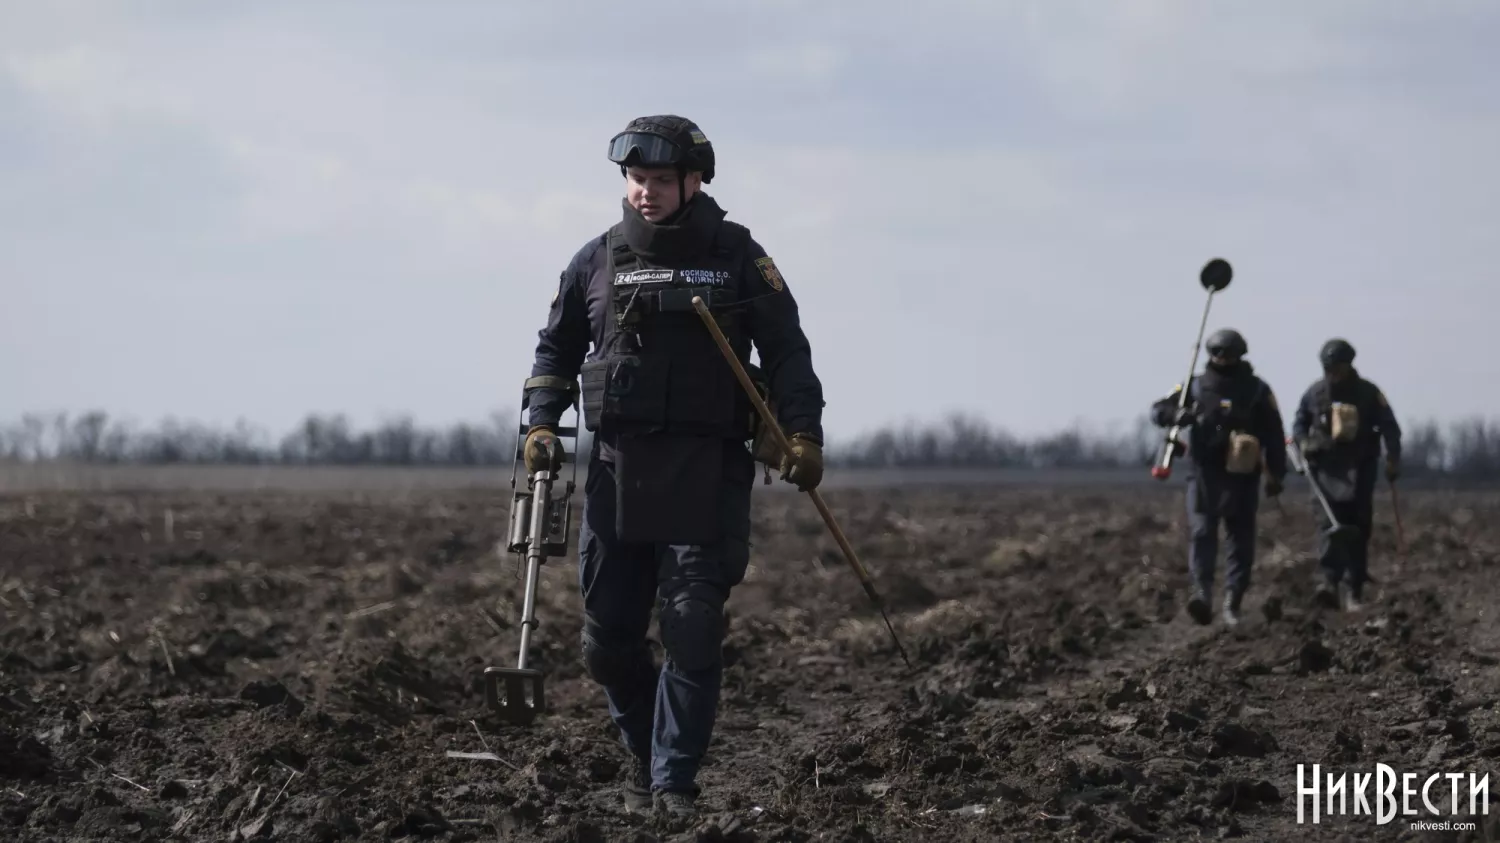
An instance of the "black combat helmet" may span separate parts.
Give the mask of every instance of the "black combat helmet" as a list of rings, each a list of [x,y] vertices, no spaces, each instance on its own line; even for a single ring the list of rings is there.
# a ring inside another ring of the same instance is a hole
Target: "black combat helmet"
[[[1233,359],[1240,359],[1248,353],[1248,346],[1242,335],[1234,329],[1219,329],[1211,334],[1205,343],[1205,349],[1213,356],[1218,356]]]
[[[1352,364],[1356,353],[1352,345],[1344,339],[1334,338],[1326,342],[1322,347],[1319,354],[1320,361],[1324,369],[1329,369],[1338,364]]]
[[[609,145],[609,160],[619,165],[623,173],[627,166],[655,167],[676,167],[680,173],[701,172],[703,184],[711,183],[715,172],[715,159],[712,145],[696,124],[690,120],[674,115],[658,115],[633,119],[623,131],[612,138]]]

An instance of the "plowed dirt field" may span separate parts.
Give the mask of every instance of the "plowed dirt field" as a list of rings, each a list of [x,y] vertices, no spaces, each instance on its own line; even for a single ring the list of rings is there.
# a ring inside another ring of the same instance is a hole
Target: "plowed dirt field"
[[[618,794],[627,769],[600,692],[581,672],[575,561],[553,559],[543,571],[533,663],[547,671],[552,713],[527,729],[503,724],[483,708],[479,677],[484,666],[514,664],[522,581],[516,559],[499,553],[509,495],[492,489],[332,492],[45,492],[0,499],[0,840],[739,840],[1167,840],[1500,839],[1500,805],[1468,832],[1411,831],[1411,821],[1452,821],[1448,780],[1433,789],[1444,816],[1397,816],[1385,825],[1364,814],[1297,823],[1297,764],[1370,774],[1380,762],[1401,773],[1491,772],[1500,753],[1500,495],[1427,491],[1402,495],[1408,552],[1399,555],[1387,496],[1379,499],[1368,606],[1354,615],[1313,608],[1313,512],[1299,488],[1263,508],[1256,579],[1240,628],[1198,627],[1185,618],[1186,548],[1181,487],[833,488],[825,494],[886,599],[916,669],[908,673],[810,502],[794,492],[758,495],[752,572],[731,598],[723,701],[698,822],[682,826],[624,814]],[[447,752],[492,752],[500,761],[451,757]]]

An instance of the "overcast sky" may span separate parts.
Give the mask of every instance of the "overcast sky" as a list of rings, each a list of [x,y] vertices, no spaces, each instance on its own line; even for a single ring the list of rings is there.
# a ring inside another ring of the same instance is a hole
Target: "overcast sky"
[[[1287,414],[1317,373],[1316,351],[1328,336],[1346,336],[1404,419],[1500,414],[1495,248],[1500,218],[1500,3],[1376,0],[1234,3],[962,0],[757,2],[94,2],[0,0],[0,421],[27,411],[100,409],[148,423],[169,415],[227,425],[242,417],[280,432],[309,411],[344,411],[361,426],[402,411],[437,425],[514,406],[561,270],[575,251],[618,219],[623,180],[604,156],[607,140],[635,115],[677,112],[699,121],[721,162],[710,193],[769,250],[798,299],[827,397],[826,425],[834,436],[965,409],[1022,433],[1134,418],[1183,376],[1204,301],[1196,273],[1215,255],[1233,262],[1236,280],[1215,302],[1209,328],[1238,327]]]

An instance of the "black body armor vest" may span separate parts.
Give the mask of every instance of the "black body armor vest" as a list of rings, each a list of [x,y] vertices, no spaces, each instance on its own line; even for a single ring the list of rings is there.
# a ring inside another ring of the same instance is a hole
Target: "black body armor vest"
[[[1228,375],[1208,369],[1194,381],[1194,396],[1200,408],[1199,420],[1193,427],[1192,440],[1193,449],[1199,456],[1199,461],[1217,465],[1222,463],[1228,448],[1231,434],[1235,432],[1253,433],[1255,405],[1263,398],[1262,383],[1256,378],[1247,374]]]
[[[1378,458],[1380,450],[1379,400],[1377,388],[1356,375],[1344,381],[1334,382],[1326,378],[1315,385],[1313,392],[1315,414],[1311,427],[1326,442],[1324,461],[1331,459],[1358,462]],[[1339,442],[1334,440],[1333,407],[1335,403],[1348,404],[1355,407],[1358,418],[1358,430],[1353,442]]]
[[[646,260],[626,243],[622,224],[613,225],[607,235],[603,267],[596,267],[591,283],[608,284],[610,309],[596,358],[583,365],[580,374],[585,428],[608,436],[615,434],[669,433],[745,440],[752,435],[753,408],[709,330],[691,304],[695,295],[702,298],[748,372],[756,369],[748,364],[750,345],[739,310],[732,307],[742,300],[749,231],[742,226],[726,220],[719,222],[712,245],[696,257],[660,263]]]

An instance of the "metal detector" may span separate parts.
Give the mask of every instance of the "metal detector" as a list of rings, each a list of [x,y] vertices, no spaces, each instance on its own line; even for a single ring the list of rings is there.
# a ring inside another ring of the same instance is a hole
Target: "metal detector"
[[[483,671],[485,704],[508,722],[518,725],[528,725],[546,711],[543,672],[527,667],[531,634],[538,625],[535,616],[535,602],[540,568],[547,558],[563,556],[568,552],[572,497],[577,486],[578,402],[575,390],[574,398],[575,425],[554,429],[555,437],[572,439],[573,448],[560,448],[554,443],[548,464],[559,468],[566,462],[573,462],[572,478],[566,482],[561,495],[554,494],[559,471],[546,470],[529,473],[525,488],[518,488],[517,482],[521,466],[525,464],[525,445],[528,429],[524,416],[529,406],[529,398],[523,391],[511,482],[513,493],[510,511],[507,550],[525,557],[525,586],[518,659],[516,668],[488,667]]]
[[[1224,290],[1230,285],[1233,275],[1232,266],[1220,257],[1208,262],[1200,272],[1200,284],[1208,293],[1193,351],[1191,362],[1179,396],[1178,409],[1182,410],[1187,406],[1191,383],[1193,379],[1210,308],[1215,294]],[[1159,480],[1166,480],[1171,476],[1173,459],[1179,455],[1181,425],[1173,425],[1166,435],[1163,454],[1151,470],[1152,477]]]
[[[1322,507],[1331,525],[1324,532],[1331,538],[1356,536],[1359,531],[1357,527],[1341,523],[1335,514],[1320,483],[1314,474],[1308,462],[1292,436],[1285,439],[1293,469],[1307,478],[1316,498]]]

